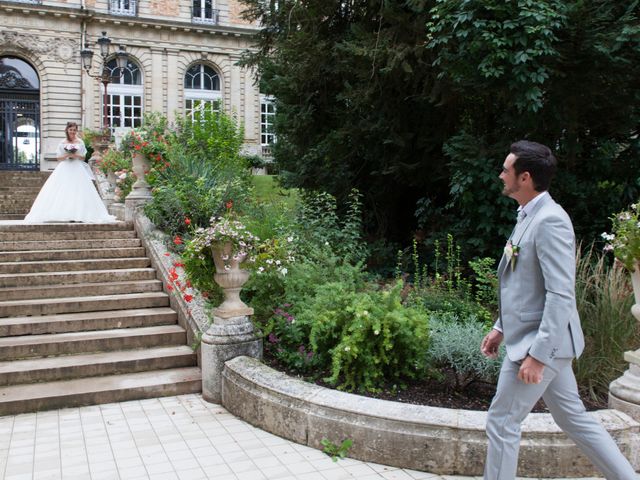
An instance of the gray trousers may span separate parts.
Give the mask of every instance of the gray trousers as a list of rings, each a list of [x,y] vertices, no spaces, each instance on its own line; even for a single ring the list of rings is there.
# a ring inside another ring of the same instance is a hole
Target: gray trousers
[[[486,428],[488,439],[488,447],[484,475],[484,480],[515,480],[516,474],[521,433],[521,423],[530,412],[537,401],[542,397],[557,424],[601,471],[608,480],[637,480],[638,478],[629,462],[621,452],[609,434],[599,422],[587,413],[579,396],[576,382],[572,367],[572,359],[556,359],[545,367],[543,379],[540,384],[525,384],[516,377],[521,366],[505,357],[500,374],[496,394],[489,409]]]

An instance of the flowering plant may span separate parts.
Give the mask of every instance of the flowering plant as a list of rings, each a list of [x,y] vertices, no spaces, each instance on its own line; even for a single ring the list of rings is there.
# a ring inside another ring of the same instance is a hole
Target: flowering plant
[[[612,233],[605,232],[600,236],[609,243],[604,247],[604,251],[612,251],[614,255],[628,270],[633,271],[640,260],[640,200],[636,203],[631,205],[629,210],[622,211],[611,217],[612,223]]]
[[[99,160],[97,160],[96,165],[104,174],[111,172],[116,172],[131,168],[131,160],[126,158],[120,151],[110,149],[105,152]]]
[[[506,257],[508,263],[509,261],[511,268],[512,273],[515,268],[517,262],[517,258],[521,249],[519,245],[514,244],[509,240],[504,248],[504,254]]]
[[[163,162],[163,158],[166,154],[168,149],[168,143],[163,134],[154,130],[155,131],[136,130],[134,129],[123,138],[122,149],[125,153],[135,154],[140,153],[144,155],[155,165]]]
[[[226,217],[212,217],[210,220],[211,224],[209,227],[196,229],[190,244],[192,249],[196,251],[202,252],[206,249],[213,247],[222,249],[224,245],[230,245],[230,250],[224,253],[222,258],[225,270],[229,270],[231,267],[230,261],[235,260],[241,263],[246,259],[253,261],[255,260],[254,255],[258,246],[259,238],[247,230],[245,225],[239,221]]]
[[[116,179],[116,185],[114,193],[115,195],[114,201],[121,201],[131,192],[133,184],[135,181],[135,174],[129,169],[125,168],[114,172]]]

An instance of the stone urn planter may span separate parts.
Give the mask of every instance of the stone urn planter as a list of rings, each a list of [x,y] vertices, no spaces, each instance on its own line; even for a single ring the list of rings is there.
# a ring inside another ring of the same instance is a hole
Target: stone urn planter
[[[633,417],[636,421],[640,421],[640,348],[636,349],[638,350],[625,352],[624,358],[629,364],[629,369],[620,377],[612,382],[609,388],[609,406],[622,411]],[[640,322],[640,262],[636,262],[635,268],[631,274],[635,303],[631,308],[632,315]]]
[[[249,272],[240,268],[240,265],[246,260],[246,254],[234,255],[231,243],[228,242],[223,244],[212,245],[211,252],[216,269],[214,279],[219,286],[223,289],[224,299],[223,303],[214,310],[215,315],[224,318],[229,318],[240,315],[253,315],[253,309],[247,306],[240,298],[240,291],[249,278]]]
[[[148,158],[143,154],[138,152],[133,155],[133,164],[132,168],[137,180],[133,185],[131,194],[135,192],[135,196],[151,196],[149,185],[146,180],[146,172],[148,172],[150,168]]]

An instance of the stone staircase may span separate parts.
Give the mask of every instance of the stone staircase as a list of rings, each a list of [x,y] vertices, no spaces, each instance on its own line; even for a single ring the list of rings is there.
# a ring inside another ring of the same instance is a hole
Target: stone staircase
[[[169,307],[169,299],[130,223],[96,224],[67,223],[32,225],[6,222],[0,225],[0,415],[196,392],[201,392],[201,374],[195,353],[187,344],[186,331],[177,324],[177,313]]]
[[[51,172],[13,171],[6,171],[0,170],[0,220],[4,220],[23,219],[30,209],[42,185],[46,180]]]

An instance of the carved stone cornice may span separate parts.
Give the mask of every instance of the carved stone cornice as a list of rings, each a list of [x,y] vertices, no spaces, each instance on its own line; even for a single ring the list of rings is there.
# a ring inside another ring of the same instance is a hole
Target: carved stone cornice
[[[79,42],[72,39],[44,38],[30,34],[29,35],[16,32],[4,31],[0,31],[0,49],[7,48],[34,54],[40,58],[45,57],[64,63],[79,62],[79,54],[80,46]]]

